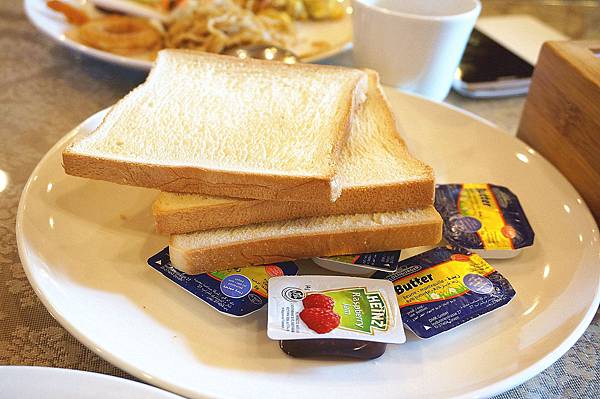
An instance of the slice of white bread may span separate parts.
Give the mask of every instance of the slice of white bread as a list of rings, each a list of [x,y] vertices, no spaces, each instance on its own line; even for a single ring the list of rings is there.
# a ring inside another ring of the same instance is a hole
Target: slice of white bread
[[[158,232],[177,234],[221,227],[231,227],[249,224],[311,216],[395,211],[410,208],[420,208],[433,204],[434,180],[432,169],[410,155],[396,128],[394,118],[379,84],[376,72],[369,71],[369,88],[366,101],[358,110],[346,145],[343,149],[338,166],[338,174],[342,189],[341,195],[335,203],[321,203],[257,200],[162,192],[152,207]]]
[[[320,256],[328,256],[394,250],[418,246],[437,244],[441,239],[442,219],[432,206],[426,208],[384,213],[322,216],[228,228],[224,228],[171,236],[169,250],[172,263],[178,269],[189,274],[195,274],[255,264],[261,264]]]
[[[89,135],[73,143],[62,153],[65,172],[77,176],[170,191],[277,200],[332,201],[338,197],[341,189],[334,178],[340,151],[347,138],[355,110],[365,98],[367,75],[364,71],[346,68],[304,64],[292,65],[270,61],[248,60],[184,50],[164,50],[159,52],[157,60],[146,82],[132,91],[111,109],[99,127]]]

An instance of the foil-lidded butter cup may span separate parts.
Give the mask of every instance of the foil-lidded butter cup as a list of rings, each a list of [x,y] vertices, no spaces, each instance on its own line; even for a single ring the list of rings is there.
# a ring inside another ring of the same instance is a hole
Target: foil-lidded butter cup
[[[171,265],[168,247],[148,259],[148,265],[181,288],[212,307],[219,312],[229,316],[238,317],[246,316],[259,310],[267,304],[268,298],[268,280],[273,277],[296,275],[299,267],[293,262],[282,262],[273,264],[230,269],[194,275],[189,275],[176,269]]]
[[[463,184],[445,184],[436,186],[435,199],[435,206],[444,221],[443,236],[447,243],[454,246],[465,248],[480,255],[485,258],[508,258],[516,256],[522,249],[533,245],[534,239],[534,232],[516,195],[506,187],[491,184],[473,183]]]
[[[404,324],[420,338],[429,338],[450,330],[493,311],[509,303],[516,294],[508,280],[497,271],[481,257],[462,248],[448,246],[436,248],[404,260],[399,263],[397,272],[391,274],[379,272],[372,277],[389,280],[393,283],[398,303]]]

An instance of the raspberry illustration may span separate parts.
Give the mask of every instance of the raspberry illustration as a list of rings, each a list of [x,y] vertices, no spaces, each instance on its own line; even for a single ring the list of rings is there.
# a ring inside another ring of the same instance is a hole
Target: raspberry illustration
[[[318,308],[306,308],[301,311],[299,315],[303,322],[312,330],[320,334],[328,333],[338,327],[340,323],[340,316],[330,309]]]
[[[334,306],[334,301],[331,297],[321,294],[311,294],[303,299],[303,305],[305,309],[310,308],[319,308],[332,310]]]

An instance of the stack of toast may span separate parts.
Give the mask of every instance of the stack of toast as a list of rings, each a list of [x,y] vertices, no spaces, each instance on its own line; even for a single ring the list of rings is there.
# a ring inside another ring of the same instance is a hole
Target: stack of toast
[[[172,264],[189,275],[243,266],[314,257],[394,250],[437,243],[441,238],[442,220],[433,207],[434,177],[431,167],[411,156],[397,130],[394,119],[375,72],[338,67],[302,64],[292,65],[267,61],[247,60],[182,50],[162,50],[145,83],[135,89],[113,107],[98,128],[88,136],[80,138],[65,149],[62,160],[67,174],[162,190],[153,206],[157,231],[170,235],[169,248]]]

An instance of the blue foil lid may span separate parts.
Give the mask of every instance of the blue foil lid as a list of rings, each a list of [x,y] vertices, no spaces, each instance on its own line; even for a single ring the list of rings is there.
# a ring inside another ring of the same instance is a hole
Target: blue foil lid
[[[189,275],[178,270],[171,265],[168,247],[148,259],[148,265],[188,292],[220,312],[230,316],[242,317],[257,311],[267,304],[267,294],[268,279],[275,276],[294,275],[298,274],[298,266],[292,262],[283,262],[267,265],[237,268],[215,272],[193,275]]]

